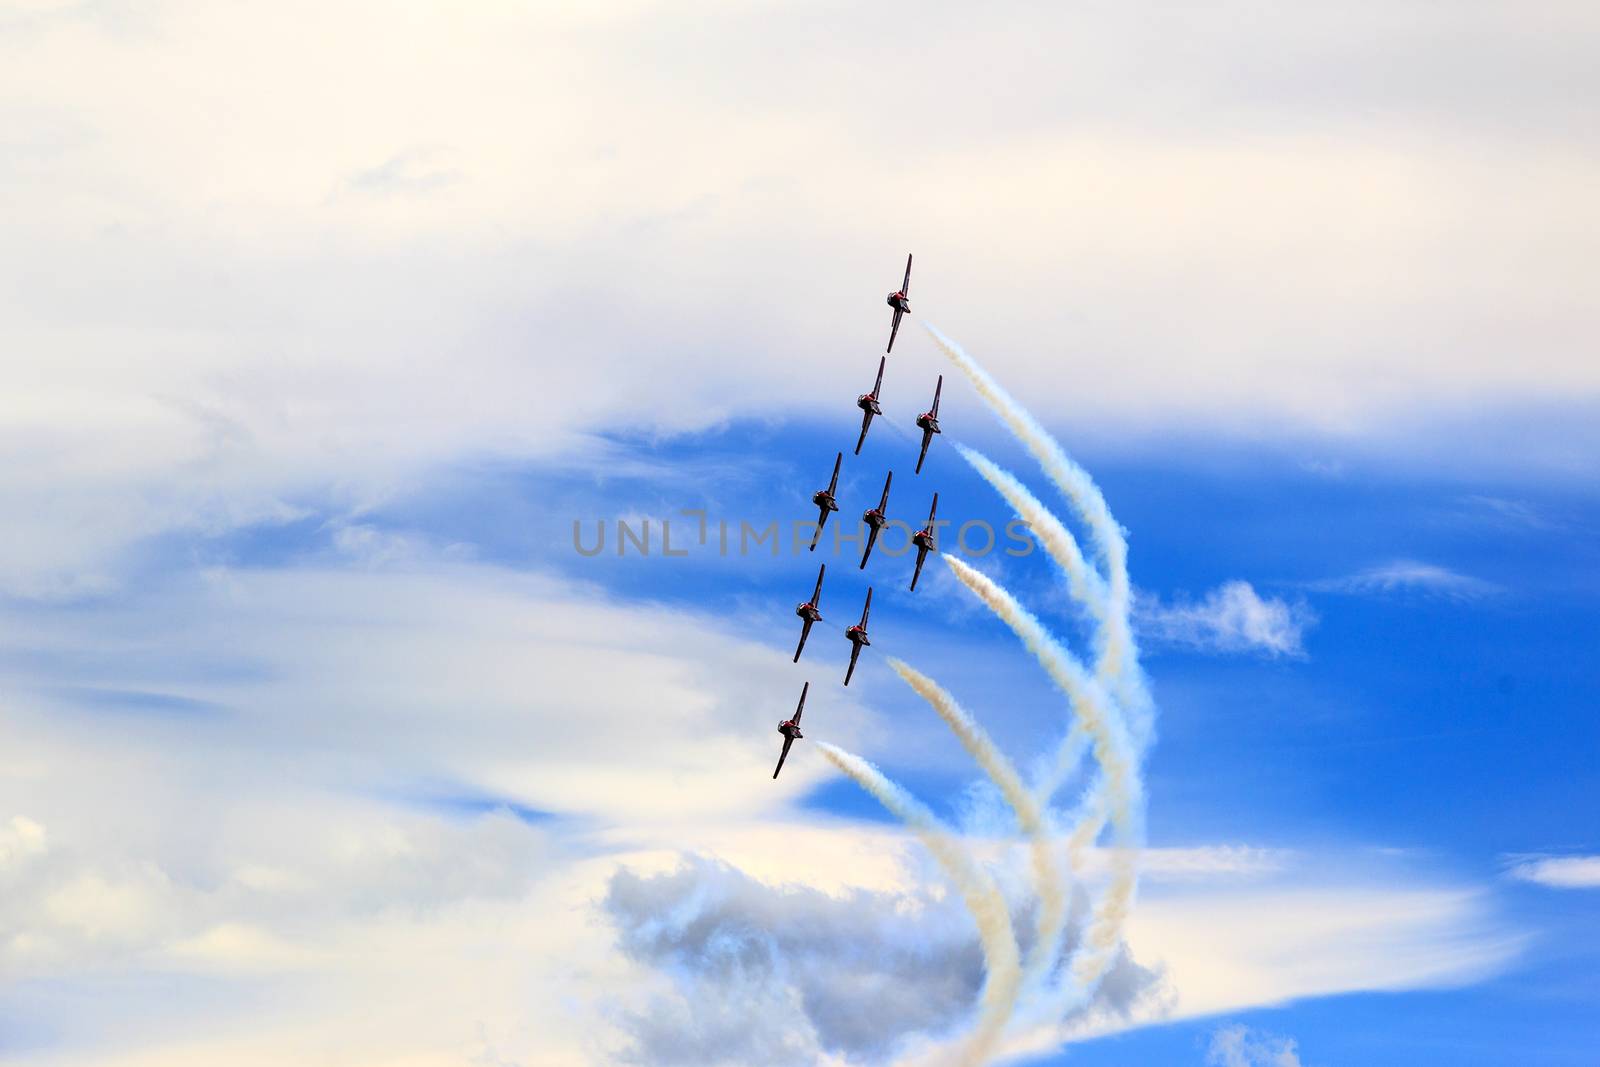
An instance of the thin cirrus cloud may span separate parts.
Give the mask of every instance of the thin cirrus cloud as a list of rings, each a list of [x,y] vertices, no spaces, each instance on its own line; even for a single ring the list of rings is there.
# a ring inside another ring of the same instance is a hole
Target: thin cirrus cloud
[[[1444,566],[1411,559],[1399,559],[1345,576],[1311,582],[1306,587],[1319,592],[1355,595],[1417,594],[1461,601],[1477,600],[1503,592],[1502,587],[1490,581],[1454,571]]]
[[[1557,889],[1600,889],[1600,855],[1554,856],[1527,857],[1519,859],[1508,871],[1509,876],[1517,880]]]
[[[1149,594],[1140,596],[1135,608],[1135,624],[1144,640],[1220,653],[1255,653],[1276,657],[1299,657],[1304,655],[1304,634],[1317,620],[1308,604],[1261,596],[1249,582],[1236,580],[1222,584],[1199,600],[1179,600],[1168,604]]]

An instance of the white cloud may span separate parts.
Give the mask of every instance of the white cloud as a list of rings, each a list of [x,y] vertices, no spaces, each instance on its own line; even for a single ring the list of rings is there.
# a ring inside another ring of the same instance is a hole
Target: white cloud
[[[821,33],[820,14],[777,3],[752,20],[739,5],[706,4],[680,26],[648,5],[410,6],[403,18],[381,3],[224,7],[171,0],[108,12],[96,6],[1,25],[0,96],[9,100],[0,148],[0,350],[21,355],[0,368],[0,591],[51,599],[104,590],[129,544],[158,533],[277,521],[313,502],[354,509],[463,457],[559,455],[595,431],[675,432],[743,416],[836,413],[839,383],[863,377],[858,353],[839,341],[883,332],[882,297],[906,249],[918,252],[918,308],[951,326],[1044,417],[1120,436],[1194,426],[1253,434],[1315,427],[1387,441],[1428,411],[1475,413],[1445,451],[1482,438],[1483,405],[1581,402],[1600,391],[1600,371],[1584,343],[1597,326],[1581,268],[1595,258],[1597,155],[1584,139],[1534,133],[1591,126],[1573,107],[1595,75],[1560,47],[1590,16],[1564,12],[1541,34],[1490,8],[1450,17],[1451,64],[1425,18],[1394,21],[1375,7],[1334,23],[1306,11],[1236,32],[1237,20],[1186,20],[1180,50],[1123,14],[930,12],[906,56],[883,55],[881,40],[906,29],[882,12],[827,29],[829,78],[772,43]],[[1307,73],[1336,70],[1377,33],[1396,65],[1380,82],[1407,105],[1373,107],[1371,84]],[[1008,74],[1003,105],[942,72],[1002,60]],[[1061,360],[1039,358],[1041,337],[1066,339],[1094,388],[1061,388]],[[1564,70],[1561,93],[1531,84],[1523,69]],[[902,101],[888,130],[864,99]],[[1105,59],[1137,54],[1157,79]],[[1515,151],[1483,151],[1486,136],[1515,142]]]
[[[51,1062],[133,1065],[327,1063],[592,1062],[616,1050],[586,1006],[658,976],[618,958],[592,907],[622,859],[640,869],[702,836],[754,877],[836,892],[845,855],[886,894],[921,888],[878,831],[831,823],[807,837],[780,820],[822,773],[802,749],[773,784],[771,720],[752,731],[749,718],[789,685],[760,630],[496,568],[433,559],[426,544],[360,524],[363,510],[482,456],[592,462],[597,430],[673,433],[743,416],[830,414],[863,367],[841,338],[882,336],[885,292],[906,249],[918,252],[918,308],[959,330],[1040,414],[1094,430],[1311,426],[1381,439],[1429,410],[1592,397],[1600,378],[1588,349],[1596,155],[1563,131],[1588,128],[1592,63],[1563,66],[1569,32],[1505,34],[1511,14],[1451,13],[1460,66],[1408,79],[1406,60],[1438,57],[1436,26],[1365,13],[1267,20],[1246,40],[1211,18],[1151,36],[1146,20],[1114,13],[934,13],[907,26],[874,9],[843,27],[799,6],[703,3],[693,19],[663,19],[656,5],[81,5],[36,1],[0,21],[0,352],[0,681],[0,958],[16,1010],[65,1035]],[[1203,850],[1151,858],[1153,878],[1191,893],[1140,912],[1136,958],[1167,962],[1186,1011],[1477,974],[1506,955],[1471,895],[1284,894],[1257,884],[1278,859]],[[324,569],[207,572],[129,583],[141,543],[170,532],[214,534],[330,513],[341,558]],[[1196,604],[1156,609],[1157,625],[1187,644],[1295,654],[1307,617],[1236,582]],[[1370,85],[1306,74],[1342,69],[1376,31],[1389,43],[1400,106],[1373,109]],[[84,689],[165,696],[205,710],[182,719],[79,700]],[[999,101],[946,72],[972,68],[976,37],[1009,72]],[[1038,338],[1068,338],[1095,387],[1064,389]],[[829,736],[873,729],[855,695],[831,705]],[[835,52],[826,79],[787,44],[824,33]],[[447,809],[450,800],[555,812],[548,823]],[[1254,890],[1244,915],[1196,887]],[[168,982],[201,983],[205,1019]],[[892,124],[861,100],[905,100]],[[913,34],[914,49],[882,52],[890,32]],[[1160,78],[1106,59],[1137,54]]]
[[[857,892],[886,903],[941,899],[937,876],[900,830],[809,816],[797,823],[786,805],[822,776],[802,745],[779,783],[770,782],[770,724],[752,731],[749,718],[777,689],[771,652],[687,612],[615,602],[589,588],[469,562],[432,560],[364,561],[362,570],[219,571],[137,597],[60,611],[0,609],[0,646],[28,651],[5,659],[7,741],[0,760],[0,850],[0,953],[18,1010],[74,1035],[51,1062],[134,1065],[280,1062],[313,1041],[331,1062],[446,1064],[475,1054],[557,1065],[615,1062],[632,1041],[673,1037],[671,968],[650,951],[618,956],[614,928],[595,909],[621,864],[649,884],[692,851],[737,869],[740,901],[793,892],[823,909]],[[1500,965],[1508,951],[1481,898],[1460,891],[1344,889],[1299,881],[1293,854],[1235,845],[1151,851],[1145,897],[1130,929],[1133,961],[1164,974],[1157,999],[1137,998],[1119,1026],[1342,991],[1449,983]],[[172,717],[148,700],[123,711],[51,686],[61,669],[117,692],[168,693],[209,709]],[[828,1034],[838,1064],[850,1044],[848,1018],[788,1013],[798,1036]],[[147,991],[89,1019],[63,988],[95,1001],[100,982],[122,982]],[[187,1009],[147,975],[202,984],[210,1009],[200,1030]],[[865,708],[829,703],[825,736],[864,728]],[[535,826],[493,806],[496,799],[560,814]],[[825,982],[828,929],[800,950]],[[951,960],[977,949],[953,934]],[[634,909],[627,928],[645,929],[649,915]]]
[[[1151,595],[1142,595],[1136,604],[1135,625],[1142,638],[1219,652],[1258,652],[1275,656],[1302,656],[1304,631],[1316,621],[1308,605],[1272,598],[1262,598],[1247,581],[1229,581],[1208,593],[1202,601],[1164,604]]]
[[[1370,568],[1349,576],[1309,583],[1308,588],[1323,592],[1354,594],[1381,594],[1414,592],[1464,601],[1482,598],[1499,593],[1500,587],[1491,582],[1456,572],[1442,566],[1419,561],[1402,559]]]
[[[1564,856],[1560,857],[1538,857],[1522,859],[1509,869],[1509,873],[1512,878],[1552,888],[1567,889],[1583,889],[1600,888],[1600,856]]]
[[[1207,1053],[1207,1064],[1216,1067],[1302,1067],[1295,1040],[1256,1032],[1242,1025],[1235,1024],[1218,1028],[1213,1034]]]

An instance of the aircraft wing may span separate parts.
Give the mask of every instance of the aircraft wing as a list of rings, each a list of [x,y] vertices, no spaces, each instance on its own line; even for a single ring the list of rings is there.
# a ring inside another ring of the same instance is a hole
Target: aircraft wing
[[[927,522],[929,527],[931,528],[936,516],[936,512],[939,493],[935,492],[932,499],[929,516]]]
[[[885,485],[883,490],[878,509],[881,512],[886,509],[892,477],[892,470],[887,472]]]
[[[874,398],[878,398],[881,388],[882,379],[886,363],[886,356],[880,358],[880,365],[878,369],[872,394]]]
[[[772,776],[774,780],[777,778],[791,747],[794,738],[786,736],[783,745],[779,760]]]
[[[798,662],[811,628],[813,624],[811,619],[805,618],[803,621],[803,627],[801,636],[794,657],[794,662]]]
[[[852,652],[843,685],[848,686],[857,662],[861,646],[852,642]]]
[[[821,588],[822,588],[826,565],[823,563],[820,567],[813,595],[810,602],[814,606],[819,606]]]
[[[919,474],[931,441],[932,433],[931,429],[924,429],[920,448],[919,455],[914,474]]]
[[[864,412],[863,420],[858,441],[855,447],[855,454],[858,456],[874,414],[869,407]]]
[[[899,308],[895,308],[893,315],[891,333],[886,352],[892,352],[892,347],[895,340],[903,313]]]
[[[901,292],[905,296],[909,297],[909,282],[912,266],[912,254],[908,254],[906,269]]]
[[[842,451],[836,454],[836,460],[830,480],[828,492],[831,497],[836,491],[838,478],[842,461]]]
[[[871,526],[861,563],[858,569],[864,569],[867,563],[876,540],[880,528],[877,526]]]
[[[797,728],[800,722],[809,687],[809,682],[806,682],[803,686],[802,694],[801,694],[793,720]]]
[[[937,378],[936,387],[936,391],[931,413],[937,419],[940,401],[940,395],[942,391],[942,374]]]
[[[869,586],[866,597],[860,624],[859,625],[864,629],[866,628],[869,614],[872,595],[872,587]]]
[[[914,591],[926,558],[926,550],[919,548],[918,555],[915,566],[912,580],[909,588]]]

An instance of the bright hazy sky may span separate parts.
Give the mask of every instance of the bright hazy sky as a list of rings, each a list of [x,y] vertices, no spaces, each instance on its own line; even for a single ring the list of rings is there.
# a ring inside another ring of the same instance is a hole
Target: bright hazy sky
[[[978,959],[971,930],[915,842],[818,758],[813,737],[861,751],[974,836],[993,830],[994,800],[941,726],[883,665],[890,654],[930,667],[1024,766],[1055,739],[1051,689],[1035,665],[934,560],[913,597],[893,556],[831,567],[824,616],[801,665],[789,662],[813,558],[580,556],[572,521],[804,518],[870,384],[906,251],[917,253],[911,306],[884,383],[885,417],[840,481],[850,520],[895,468],[894,517],[915,520],[932,489],[949,517],[1011,518],[949,446],[960,439],[1047,488],[919,327],[924,318],[960,340],[1096,475],[1130,540],[1136,626],[1159,711],[1146,779],[1150,852],[1107,1015],[1019,1038],[1040,1063],[1587,1063],[1598,1041],[1600,840],[1593,825],[1600,443],[1595,263],[1600,261],[1600,9],[1588,3],[1063,4],[607,3],[142,3],[0,0],[0,1059],[30,1065],[316,1064],[334,1067],[880,1062],[963,1023]],[[1072,639],[1082,635],[1040,553],[983,564]],[[882,587],[858,680],[840,688],[841,628],[870,580]],[[943,372],[945,434],[913,480],[911,422]],[[776,723],[810,679],[806,737],[775,784]],[[863,951],[887,978],[857,987]]]

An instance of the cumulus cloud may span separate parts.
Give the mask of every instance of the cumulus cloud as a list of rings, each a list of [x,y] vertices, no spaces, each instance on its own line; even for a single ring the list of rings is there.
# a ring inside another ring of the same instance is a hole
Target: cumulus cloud
[[[1272,656],[1303,656],[1303,634],[1317,619],[1306,604],[1260,596],[1249,582],[1235,580],[1223,584],[1198,601],[1179,601],[1165,605],[1152,595],[1140,595],[1135,606],[1135,625],[1144,639],[1217,652],[1255,652]]]
[[[1307,587],[1316,591],[1360,595],[1414,593],[1464,601],[1479,599],[1501,592],[1501,587],[1491,582],[1454,571],[1439,565],[1408,559],[1401,559],[1367,569],[1348,576],[1309,583]]]
[[[1507,871],[1512,878],[1552,888],[1565,889],[1583,889],[1600,888],[1600,856],[1579,855],[1575,856],[1521,858]]]
[[[1302,1067],[1294,1039],[1265,1034],[1237,1024],[1222,1027],[1213,1032],[1205,1063],[1214,1067]]]
[[[940,1038],[963,1025],[984,981],[984,965],[976,931],[957,898],[932,881],[916,881],[899,890],[852,889],[832,894],[799,885],[771,885],[753,879],[734,867],[690,856],[674,871],[644,877],[623,869],[613,876],[603,905],[625,953],[665,978],[668,988],[620,1011],[634,1039],[633,1062],[648,1064],[813,1064],[826,1055],[861,1063],[885,1063],[895,1052]],[[1086,1013],[1123,1018],[1158,988],[1158,975],[1122,957],[1115,963]]]

